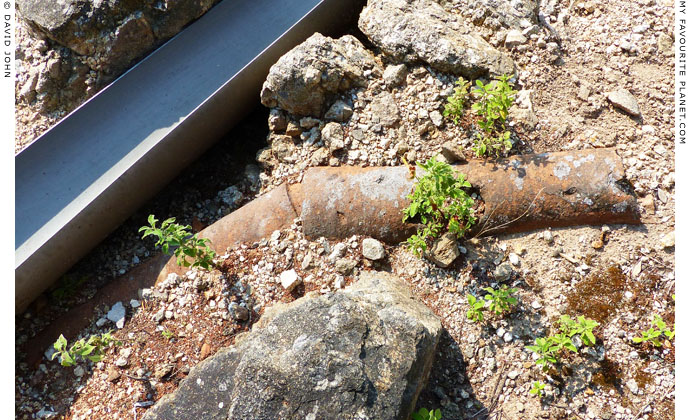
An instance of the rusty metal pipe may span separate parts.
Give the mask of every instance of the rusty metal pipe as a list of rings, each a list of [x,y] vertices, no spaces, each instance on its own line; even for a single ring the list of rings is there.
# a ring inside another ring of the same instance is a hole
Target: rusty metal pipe
[[[474,187],[478,189],[485,204],[485,211],[471,234],[492,234],[527,231],[540,228],[586,224],[640,223],[640,216],[634,196],[625,189],[622,161],[612,148],[513,157],[496,161],[473,161],[465,165],[454,166],[456,170],[465,174]],[[301,217],[305,237],[315,239],[322,236],[342,239],[355,234],[374,237],[389,243],[399,243],[413,233],[417,226],[402,223],[402,211],[410,203],[406,197],[415,185],[406,167],[319,167],[307,169],[301,184],[282,185],[249,203],[200,232],[200,236],[209,238],[218,254],[235,244],[255,242],[270,235],[273,231],[288,228],[296,217]],[[64,315],[56,324],[72,324],[71,332],[85,326],[96,304],[111,304],[134,294],[132,286],[145,287],[164,280],[171,271],[182,275],[184,270],[176,265],[175,257],[163,257],[152,258],[134,271],[113,281],[127,286],[113,287],[99,294],[95,300]],[[27,363],[39,362],[43,350],[57,338],[58,331],[53,328],[41,333],[27,344]]]

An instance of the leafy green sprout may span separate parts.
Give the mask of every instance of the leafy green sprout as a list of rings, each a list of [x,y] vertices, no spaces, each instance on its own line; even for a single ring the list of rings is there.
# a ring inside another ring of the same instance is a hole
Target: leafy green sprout
[[[563,315],[559,320],[560,328],[561,332],[565,334],[569,337],[573,337],[574,335],[579,334],[584,344],[588,346],[594,346],[596,342],[596,339],[593,333],[593,329],[600,325],[599,323],[591,319],[587,319],[583,316],[578,316],[577,321],[573,320],[567,315]]]
[[[517,304],[517,299],[511,295],[518,290],[503,285],[500,289],[495,290],[490,287],[483,288],[488,293],[484,298],[480,297],[478,298],[471,294],[466,295],[469,308],[466,315],[469,320],[473,322],[481,322],[485,319],[483,312],[487,309],[496,315],[500,315],[505,311],[509,311],[511,306]]]
[[[497,122],[502,129],[508,116],[509,109],[513,103],[517,92],[513,90],[509,82],[510,75],[504,75],[486,85],[479,80],[476,81],[476,85],[472,92],[479,100],[472,105],[472,108],[478,115],[484,118],[477,123],[486,132],[493,132]]]
[[[406,197],[411,200],[410,204],[403,212],[403,222],[419,217],[423,226],[418,229],[417,233],[408,239],[408,247],[419,257],[427,249],[428,241],[437,238],[444,230],[454,234],[459,238],[475,223],[476,219],[474,215],[474,201],[465,190],[472,187],[461,172],[456,176],[451,166],[433,157],[419,166],[426,171],[422,177],[416,176],[416,182],[414,192]]]
[[[505,285],[502,285],[500,289],[496,290],[490,287],[483,288],[489,294],[485,296],[485,300],[489,302],[488,306],[489,310],[493,312],[497,315],[499,315],[505,311],[510,310],[511,305],[515,305],[517,303],[517,299],[511,295],[518,290],[514,288],[509,288]]]
[[[536,381],[532,383],[532,387],[529,392],[531,394],[542,398],[542,394],[545,387],[545,386],[546,385],[539,381]]]
[[[479,99],[471,107],[481,118],[478,122],[479,127],[483,130],[483,134],[478,133],[473,150],[477,156],[483,156],[488,153],[499,156],[502,151],[508,151],[513,147],[510,138],[510,132],[505,130],[505,122],[508,116],[509,110],[515,100],[516,92],[509,83],[510,75],[504,75],[486,84],[477,79],[472,94]]]
[[[658,338],[663,336],[662,335],[672,341],[675,337],[675,324],[672,330],[668,328],[666,323],[663,321],[659,315],[655,314],[652,322],[652,326],[646,331],[642,331],[642,337],[634,337],[632,341],[636,343],[647,342],[651,342],[654,346],[658,347],[662,345],[662,341]]]
[[[481,298],[477,299],[476,297],[470,294],[466,295],[468,302],[469,308],[467,312],[467,317],[470,321],[477,322],[482,322],[484,318],[483,312],[486,308],[485,307],[485,301]]]
[[[111,331],[99,335],[91,335],[88,340],[83,338],[74,343],[68,350],[66,338],[61,334],[53,345],[56,351],[52,356],[51,361],[59,356],[61,365],[64,366],[74,366],[79,358],[93,362],[100,362],[104,357],[104,350],[112,343],[116,345],[121,343],[113,339],[111,335]]]
[[[425,408],[420,408],[417,412],[412,414],[412,420],[441,420],[442,416],[440,409],[433,410],[429,410]]]
[[[179,266],[188,267],[198,267],[210,270],[213,265],[213,259],[217,255],[208,245],[210,241],[205,238],[199,238],[197,234],[191,234],[191,226],[185,226],[175,223],[175,218],[170,218],[163,221],[160,227],[155,227],[158,220],[153,215],[149,215],[148,220],[150,226],[142,226],[138,232],[144,232],[142,239],[150,235],[156,236],[158,239],[155,246],[161,246],[162,250],[165,254],[170,254],[170,249],[174,247],[174,254],[177,258],[176,261]],[[187,258],[192,258],[191,263]]]
[[[561,332],[547,337],[540,337],[535,340],[535,345],[530,346],[526,346],[526,348],[538,354],[539,357],[535,364],[542,366],[543,370],[548,370],[549,364],[554,365],[558,362],[558,355],[562,349],[566,349],[577,354],[577,349],[571,340],[574,335],[579,334],[584,344],[588,346],[594,346],[596,342],[596,338],[593,334],[593,329],[599,325],[595,320],[588,319],[583,316],[578,316],[576,321],[567,315],[562,315],[558,322]]]
[[[526,346],[526,348],[538,354],[539,357],[535,363],[539,366],[541,366],[543,370],[548,370],[549,364],[554,365],[558,362],[556,355],[556,348],[550,339],[540,337],[535,339],[535,345],[530,346]]]
[[[444,108],[443,115],[452,119],[455,124],[457,125],[464,111],[465,102],[469,93],[469,89],[472,84],[463,78],[459,77],[455,84],[454,93],[447,98],[447,102]]]
[[[161,330],[161,335],[168,340],[170,340],[174,338],[175,336],[176,335],[172,332],[168,330],[163,330],[162,332]]]

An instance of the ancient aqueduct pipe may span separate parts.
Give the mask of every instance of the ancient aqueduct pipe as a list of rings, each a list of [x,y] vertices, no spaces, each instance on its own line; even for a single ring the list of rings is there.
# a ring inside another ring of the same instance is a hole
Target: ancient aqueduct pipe
[[[472,161],[467,164],[455,166],[456,170],[465,174],[474,187],[478,189],[485,204],[485,210],[471,235],[520,232],[549,227],[607,224],[640,224],[640,216],[635,198],[625,187],[623,164],[613,148],[587,150],[517,156],[495,161]],[[300,184],[284,184],[259,197],[201,231],[200,236],[210,239],[214,249],[221,254],[226,249],[239,243],[252,243],[267,237],[274,231],[289,227],[297,217],[301,217],[304,235],[312,240],[322,236],[329,238],[346,238],[352,235],[370,236],[392,244],[403,241],[414,232],[417,226],[402,223],[402,210],[410,203],[406,196],[413,190],[414,184],[407,167],[315,167],[307,170]],[[102,288],[94,298],[64,315],[27,344],[27,362],[32,363],[39,361],[44,350],[62,333],[69,337],[77,334],[89,321],[96,306],[135,296],[138,290],[163,280],[172,272],[183,274],[185,269],[176,266],[175,257],[158,255]]]

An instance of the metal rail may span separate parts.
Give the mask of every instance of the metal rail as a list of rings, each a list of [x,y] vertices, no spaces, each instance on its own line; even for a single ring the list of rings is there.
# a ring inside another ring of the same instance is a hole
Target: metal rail
[[[41,293],[183,169],[191,163],[252,109],[259,100],[259,91],[271,65],[283,54],[315,32],[336,33],[343,30],[359,14],[363,0],[224,0],[211,10],[69,115],[15,157],[16,194],[15,225],[15,311],[22,311]]]

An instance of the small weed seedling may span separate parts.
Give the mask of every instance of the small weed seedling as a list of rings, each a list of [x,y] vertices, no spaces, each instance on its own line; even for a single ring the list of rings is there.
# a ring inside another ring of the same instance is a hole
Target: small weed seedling
[[[467,317],[470,321],[477,322],[482,322],[484,318],[483,312],[486,308],[485,307],[486,302],[481,298],[477,299],[474,295],[468,294],[466,295],[468,302],[469,308],[467,312]]]
[[[464,111],[465,102],[469,93],[470,83],[460,76],[455,84],[456,84],[453,95],[447,98],[447,103],[444,108],[443,115],[452,119],[455,124],[457,125]]]
[[[530,394],[535,395],[539,397],[542,397],[542,392],[546,385],[539,381],[536,381],[532,383],[532,387],[529,392]]]
[[[577,321],[575,321],[567,315],[562,315],[558,322],[561,332],[550,336],[537,338],[534,346],[526,346],[526,348],[538,354],[539,358],[535,364],[542,366],[543,370],[548,370],[549,364],[554,365],[558,362],[558,355],[562,349],[566,349],[577,354],[577,349],[573,343],[572,338],[575,334],[579,334],[584,344],[588,346],[594,346],[596,341],[593,331],[594,328],[599,325],[596,321],[578,315]]]
[[[505,311],[509,311],[511,306],[517,304],[517,299],[511,295],[518,290],[502,285],[501,289],[495,290],[490,287],[483,288],[488,294],[483,298],[477,298],[470,294],[466,295],[468,302],[469,308],[467,312],[467,317],[470,321],[477,322],[482,322],[484,318],[483,312],[487,309],[496,315],[500,315]]]
[[[486,132],[493,132],[496,128],[496,124],[502,129],[508,116],[509,109],[512,105],[514,101],[516,92],[512,88],[508,81],[511,77],[508,75],[504,75],[497,79],[485,85],[479,80],[476,81],[476,86],[472,93],[478,98],[478,102],[473,104],[472,108],[477,114],[484,118],[477,124]]]
[[[157,220],[153,215],[149,215],[148,220],[150,226],[144,226],[139,229],[139,232],[144,232],[142,239],[150,235],[156,236],[158,240],[155,245],[161,247],[164,253],[170,254],[170,248],[174,248],[174,253],[177,258],[177,265],[185,267],[200,267],[209,270],[213,265],[213,259],[216,255],[214,251],[209,247],[209,240],[204,238],[198,238],[197,234],[192,235],[190,226],[184,226],[174,223],[176,218],[169,218],[162,222],[160,228],[156,227]],[[192,262],[188,261],[187,257],[191,258]]]
[[[175,336],[175,334],[168,330],[163,330],[162,332],[161,330],[161,335],[168,340],[170,340],[174,338]]]
[[[579,334],[584,344],[588,346],[594,346],[596,342],[596,339],[593,333],[593,329],[600,325],[595,320],[587,319],[583,316],[578,316],[577,321],[572,320],[569,315],[563,315],[559,320],[560,328],[561,332],[565,334],[569,337],[573,337],[574,335]]]
[[[651,342],[655,346],[660,347],[662,343],[659,337],[664,336],[671,340],[673,340],[675,336],[675,324],[673,330],[669,329],[666,324],[661,318],[660,316],[655,314],[652,322],[652,326],[646,331],[642,331],[642,337],[634,337],[632,341],[636,343],[647,342]]]
[[[67,341],[62,333],[53,346],[56,351],[51,358],[53,360],[60,355],[60,362],[62,366],[75,366],[78,356],[83,360],[89,360],[93,362],[98,362],[102,360],[104,356],[103,352],[112,342],[116,345],[121,344],[111,338],[111,331],[99,335],[91,335],[88,340],[82,339],[76,342],[67,351]]]
[[[422,177],[415,176],[416,182],[415,189],[407,198],[411,199],[410,206],[403,211],[403,223],[418,216],[423,226],[407,242],[409,247],[418,257],[426,250],[428,241],[435,239],[444,231],[450,232],[460,237],[475,223],[474,210],[474,201],[464,189],[470,188],[471,184],[465,180],[465,174],[455,176],[452,168],[449,164],[431,159],[419,165],[426,171]]]
[[[540,355],[535,364],[541,366],[544,371],[548,370],[549,364],[554,365],[558,362],[556,355],[556,348],[548,338],[540,337],[535,340],[535,345],[531,346],[526,346],[526,348]]]
[[[442,416],[440,409],[433,410],[429,411],[429,410],[425,408],[421,408],[417,412],[412,414],[412,420],[441,420]]]
[[[517,299],[511,295],[518,290],[514,288],[509,288],[505,285],[502,285],[501,289],[495,290],[489,286],[483,289],[489,293],[485,296],[485,300],[489,302],[488,309],[499,316],[502,312],[510,310],[511,305],[515,305],[517,303]]]

